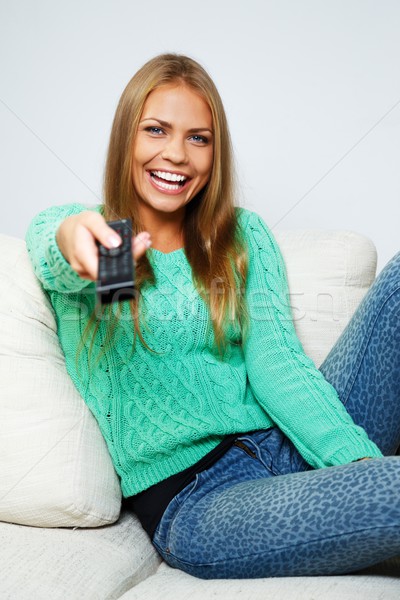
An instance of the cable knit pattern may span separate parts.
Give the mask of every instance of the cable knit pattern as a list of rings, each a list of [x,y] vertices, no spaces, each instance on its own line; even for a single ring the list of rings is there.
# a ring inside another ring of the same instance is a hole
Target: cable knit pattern
[[[58,227],[65,218],[91,208],[78,204],[54,206],[38,214],[33,221],[27,233],[26,240],[28,251],[34,248],[36,253],[30,255],[32,259],[35,272],[45,289],[63,292],[79,291],[88,285],[89,281],[81,278],[70,266],[60,251],[55,238]],[[101,206],[90,209],[101,211]]]
[[[87,348],[80,354],[78,373],[75,358],[80,338],[96,301],[94,284],[82,279],[74,272],[57,247],[54,233],[62,219],[86,209],[80,204],[54,207],[39,214],[30,225],[26,241],[35,272],[49,296],[57,318],[59,339],[65,355],[68,371],[78,390],[97,419],[121,482],[124,496],[133,495],[195,463],[218,444],[226,434],[265,429],[277,424],[293,442],[307,462],[316,468],[349,462],[365,456],[381,456],[379,449],[350,418],[334,390],[303,351],[292,324],[284,264],[274,237],[258,215],[238,208],[239,221],[248,244],[249,264],[246,292],[250,316],[250,331],[244,345],[240,344],[237,328],[231,323],[228,329],[229,345],[222,360],[216,349],[207,306],[195,290],[190,267],[183,249],[166,254],[153,249],[148,252],[156,277],[156,285],[145,285],[142,291],[141,320],[143,337],[153,352],[149,352],[138,340],[132,352],[133,328],[128,303],[122,303],[119,324],[115,331],[113,349],[104,354],[97,366],[89,365]],[[107,321],[102,319],[93,348],[96,355],[101,348],[107,335]]]

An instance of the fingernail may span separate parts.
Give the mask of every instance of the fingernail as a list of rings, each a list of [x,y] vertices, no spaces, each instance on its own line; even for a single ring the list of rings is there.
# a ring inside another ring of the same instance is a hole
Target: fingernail
[[[111,246],[115,248],[119,246],[121,244],[121,240],[117,237],[115,236],[111,236],[108,238]]]

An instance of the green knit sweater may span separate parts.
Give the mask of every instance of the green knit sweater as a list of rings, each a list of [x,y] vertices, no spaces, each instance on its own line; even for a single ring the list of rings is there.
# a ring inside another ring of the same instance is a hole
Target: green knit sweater
[[[95,304],[95,284],[77,276],[60,252],[55,239],[56,228],[63,219],[88,208],[82,205],[74,204],[46,209],[34,219],[27,233],[26,241],[35,272],[49,296],[56,315],[59,339],[64,352],[68,371],[75,385],[97,420],[106,441],[125,496],[133,495],[197,462],[228,434],[278,426],[292,441],[305,459],[316,468],[346,463],[366,456],[381,456],[379,449],[352,420],[339,400],[336,392],[305,354],[295,333],[291,317],[284,263],[272,234],[258,215],[238,208],[238,218],[247,240],[249,263],[246,291],[250,320],[249,332],[244,344],[240,344],[240,333],[232,323],[229,328],[229,345],[222,360],[216,350],[207,307],[194,288],[190,266],[182,249],[165,254],[152,248],[147,252],[156,277],[156,285],[146,285],[143,290],[142,330],[145,341],[156,352],[150,352],[138,339],[132,352],[133,330],[129,303],[122,303],[120,321],[113,334],[114,347],[103,355],[97,366],[89,368],[87,348],[80,354],[77,369],[76,352],[83,331]],[[104,344],[107,332],[107,322],[102,319],[93,347],[95,356]]]

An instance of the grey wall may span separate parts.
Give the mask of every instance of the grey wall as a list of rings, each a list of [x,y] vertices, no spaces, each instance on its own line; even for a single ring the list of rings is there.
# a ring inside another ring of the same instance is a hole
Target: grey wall
[[[370,236],[378,247],[380,268],[399,249],[400,197],[400,3],[396,0],[275,0],[218,1],[158,0],[147,1],[109,0],[0,0],[0,140],[2,221],[1,232],[23,236],[30,220],[38,211],[50,205],[74,202],[96,203],[101,197],[101,178],[110,127],[118,98],[128,80],[146,60],[163,51],[185,52],[200,61],[214,77],[226,105],[239,167],[242,204],[260,213],[273,228],[353,229]]]

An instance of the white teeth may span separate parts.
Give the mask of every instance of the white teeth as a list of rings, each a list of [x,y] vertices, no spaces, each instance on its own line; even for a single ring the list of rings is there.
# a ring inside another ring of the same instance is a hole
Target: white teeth
[[[174,191],[179,190],[181,186],[177,184],[169,184],[165,182],[157,181],[157,185],[161,188],[162,188],[166,190]]]
[[[186,177],[182,175],[174,174],[176,173],[171,173],[160,171],[153,171],[152,174],[158,177],[167,181],[180,182],[186,181]]]

